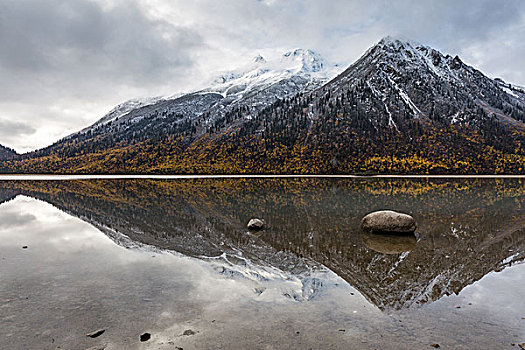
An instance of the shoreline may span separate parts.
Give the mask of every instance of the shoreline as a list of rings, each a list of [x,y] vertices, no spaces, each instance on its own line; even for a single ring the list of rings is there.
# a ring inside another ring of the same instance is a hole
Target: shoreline
[[[71,175],[31,174],[0,174],[0,181],[27,180],[46,180],[50,181],[57,180],[88,180],[105,179],[109,180],[116,179],[159,179],[163,180],[176,179],[202,179],[257,178],[345,178],[354,179],[397,178],[413,178],[420,179],[424,178],[435,179],[455,179],[470,178],[474,179],[479,178],[495,179],[520,178],[525,178],[525,175],[396,175],[392,174],[376,175],[270,175],[201,175],[111,175]]]

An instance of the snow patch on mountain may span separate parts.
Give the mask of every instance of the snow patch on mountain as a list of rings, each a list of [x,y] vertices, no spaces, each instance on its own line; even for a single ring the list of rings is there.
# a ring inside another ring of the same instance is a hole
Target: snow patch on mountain
[[[116,106],[110,111],[102,118],[96,123],[93,125],[99,125],[106,124],[120,117],[125,114],[129,113],[132,110],[149,105],[153,104],[163,99],[163,97],[153,97],[149,98],[142,98],[129,100]]]
[[[499,78],[495,78],[494,80],[498,85],[498,87],[506,93],[519,101],[523,104],[525,104],[525,87],[520,87],[522,86],[515,85],[508,83]]]
[[[312,80],[320,82],[325,82],[332,78],[340,71],[337,65],[328,63],[317,53],[311,50],[298,48],[285,53],[281,57],[271,60],[267,60],[261,55],[256,56],[250,63],[235,70],[221,74],[203,91],[216,92],[221,94],[225,97],[236,95],[240,97],[254,90],[259,90],[295,76],[305,77],[308,80]]]

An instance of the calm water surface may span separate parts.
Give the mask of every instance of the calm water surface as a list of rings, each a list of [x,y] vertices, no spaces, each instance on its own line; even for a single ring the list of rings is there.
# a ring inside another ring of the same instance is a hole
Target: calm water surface
[[[199,179],[93,179],[62,181],[0,181],[0,349],[433,349],[433,343],[444,349],[516,349],[525,339],[525,179],[323,179],[203,178]],[[362,234],[358,228],[362,216],[377,209],[395,209],[415,216],[419,228],[414,236],[394,237]],[[250,217],[262,217],[267,223],[266,230],[252,234],[244,228]],[[93,340],[85,334],[101,328],[106,332]],[[151,340],[140,342],[140,334],[151,333]]]

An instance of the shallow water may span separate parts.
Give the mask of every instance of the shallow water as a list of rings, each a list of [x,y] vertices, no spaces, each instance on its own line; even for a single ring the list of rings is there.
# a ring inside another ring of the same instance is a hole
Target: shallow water
[[[65,181],[0,181],[0,349],[84,349],[97,346],[109,349],[217,349],[248,348],[271,349],[432,349],[431,344],[439,344],[442,349],[512,349],[525,340],[525,179],[400,179],[230,178],[200,179],[89,179]],[[362,234],[358,228],[361,217],[372,210],[393,209],[413,214],[419,225],[415,236],[398,238]],[[263,232],[249,233],[244,225],[253,216],[264,218],[268,226]],[[84,334],[103,328],[106,332],[94,340]],[[146,331],[153,335],[146,343],[138,338]],[[183,335],[190,328],[195,334]]]

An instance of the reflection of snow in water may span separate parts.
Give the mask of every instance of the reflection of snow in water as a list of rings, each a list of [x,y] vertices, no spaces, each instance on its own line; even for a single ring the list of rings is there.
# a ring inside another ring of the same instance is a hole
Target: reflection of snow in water
[[[240,250],[234,248],[235,255],[225,253],[216,257],[201,256],[199,259],[190,257],[172,250],[165,250],[152,246],[133,241],[127,235],[93,221],[92,224],[102,231],[116,244],[123,247],[140,251],[160,253],[165,252],[181,257],[203,261],[209,263],[213,270],[226,278],[243,282],[252,288],[256,297],[260,300],[274,301],[280,297],[285,297],[299,302],[312,300],[319,296],[325,287],[344,284],[348,283],[327,268],[316,263],[304,271],[294,274],[269,265],[256,264],[244,256]],[[85,221],[91,222],[90,218],[81,218]]]
[[[337,283],[346,283],[331,271],[325,267],[314,267],[298,274],[292,274],[281,270],[275,267],[254,264],[249,260],[241,256],[235,256],[243,263],[231,263],[227,254],[224,254],[219,257],[210,259],[216,271],[228,278],[243,280],[247,283],[251,284],[255,294],[262,299],[269,297],[275,300],[275,294],[284,296],[297,301],[306,301],[314,299],[322,292],[322,288],[328,285],[333,285]]]

